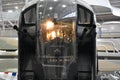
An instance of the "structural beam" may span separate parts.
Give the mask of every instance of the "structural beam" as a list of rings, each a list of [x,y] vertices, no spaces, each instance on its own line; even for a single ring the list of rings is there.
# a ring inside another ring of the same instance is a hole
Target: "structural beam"
[[[3,11],[2,4],[2,0],[0,0],[0,20],[2,23],[2,29],[5,29],[5,27],[3,19],[3,14],[2,16]]]

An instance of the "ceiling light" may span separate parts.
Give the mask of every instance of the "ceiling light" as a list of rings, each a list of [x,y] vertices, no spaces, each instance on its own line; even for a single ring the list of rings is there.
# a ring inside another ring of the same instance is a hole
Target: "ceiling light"
[[[14,11],[12,10],[8,10],[9,13],[12,13]]]
[[[120,21],[107,21],[109,22],[104,22],[103,25],[106,24],[120,24]]]
[[[66,5],[62,5],[63,8],[68,7]]]
[[[18,9],[18,6],[15,6],[15,9]]]
[[[74,2],[71,3],[76,4],[75,0]]]
[[[54,7],[49,7],[49,10],[52,10],[53,8]]]
[[[59,0],[54,0],[56,2]]]
[[[41,0],[39,1],[43,1],[45,0]]]
[[[38,13],[41,14],[42,14],[42,12]]]
[[[43,7],[43,5],[38,6],[41,7]]]

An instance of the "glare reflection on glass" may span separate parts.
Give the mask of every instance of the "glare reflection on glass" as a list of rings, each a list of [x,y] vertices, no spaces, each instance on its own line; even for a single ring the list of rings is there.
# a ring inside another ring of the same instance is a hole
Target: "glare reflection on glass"
[[[54,28],[54,23],[51,21],[47,21],[46,24],[46,29],[49,30]]]

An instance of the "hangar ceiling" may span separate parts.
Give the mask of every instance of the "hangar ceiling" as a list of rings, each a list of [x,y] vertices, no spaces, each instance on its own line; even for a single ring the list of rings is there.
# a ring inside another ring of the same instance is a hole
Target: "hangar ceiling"
[[[112,15],[111,10],[110,9],[106,7],[96,6],[92,6],[97,16],[97,21],[101,22],[110,21],[120,21],[120,17],[119,17]],[[25,4],[26,0],[1,0],[2,10],[6,12],[9,11],[9,12],[21,10],[22,8]],[[120,8],[120,0],[109,0],[111,5],[115,7]]]
[[[112,21],[120,21],[120,17],[116,16],[113,15],[111,11],[112,10],[106,7],[98,6],[92,6],[97,16],[97,21],[99,22]],[[111,5],[112,6],[118,8],[120,8],[120,0],[109,0]]]
[[[14,11],[19,9],[23,9],[22,8],[25,4],[25,0],[2,0],[2,10],[5,11],[13,10]]]

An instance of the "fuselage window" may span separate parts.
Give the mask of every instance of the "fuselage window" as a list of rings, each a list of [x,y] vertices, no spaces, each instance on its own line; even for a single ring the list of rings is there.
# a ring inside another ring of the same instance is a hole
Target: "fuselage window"
[[[90,12],[82,8],[79,8],[78,11],[78,24],[90,24],[91,20],[91,14],[89,13]]]
[[[36,14],[36,12],[35,8],[33,8],[31,9],[26,12],[25,11],[24,18],[25,24],[35,24],[36,21],[35,20],[36,16],[35,18]]]

